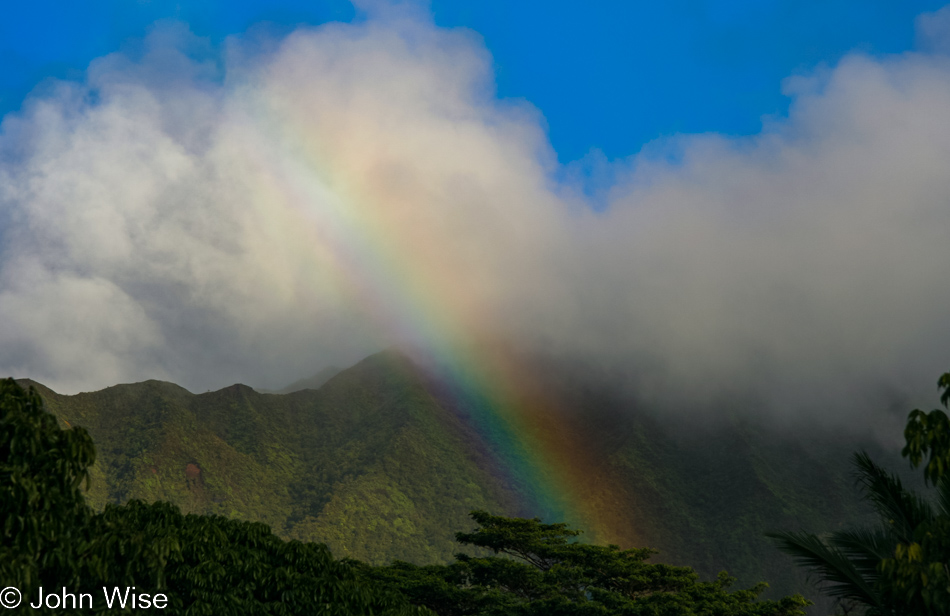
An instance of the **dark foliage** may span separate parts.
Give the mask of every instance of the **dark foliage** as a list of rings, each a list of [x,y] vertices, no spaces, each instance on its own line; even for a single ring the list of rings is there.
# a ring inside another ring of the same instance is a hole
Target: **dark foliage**
[[[693,569],[645,562],[655,552],[650,549],[621,550],[616,546],[589,545],[574,540],[579,533],[563,524],[544,524],[538,519],[504,518],[476,510],[470,515],[480,525],[472,533],[457,533],[457,541],[495,554],[481,557],[459,554],[452,564],[421,567],[402,562],[386,567],[362,569],[366,578],[403,593],[415,604],[426,606],[442,616],[499,616],[503,615],[546,616],[604,616],[608,615],[651,616],[789,616],[803,614],[802,607],[808,603],[798,595],[775,601],[755,601],[766,584],[748,590],[728,591],[733,579],[723,572],[714,582],[700,582]]]
[[[950,614],[950,454],[950,421],[944,411],[937,409],[927,413],[917,409],[910,413],[905,434],[907,444],[902,452],[916,469],[927,458],[924,468],[925,479],[938,488],[935,502],[905,488],[899,478],[878,466],[864,453],[855,454],[853,459],[858,481],[866,499],[878,513],[880,522],[876,528],[832,532],[822,537],[807,533],[769,533],[782,550],[794,556],[799,564],[813,571],[825,582],[824,591],[838,600],[842,612],[863,614],[867,616],[933,616]],[[939,377],[938,387],[942,388],[941,402],[946,406],[950,403],[950,372]]]
[[[88,469],[95,461],[96,454],[92,440],[84,429],[60,430],[54,417],[43,411],[42,400],[34,390],[25,391],[9,378],[0,382],[0,525],[0,581],[28,591],[41,585],[70,584],[75,582],[85,541],[84,529],[88,527],[92,512],[85,504],[79,485],[88,478]]]
[[[232,520],[219,516],[183,515],[177,507],[167,503],[146,504],[140,501],[108,506],[96,515],[85,503],[79,487],[96,455],[92,441],[81,427],[63,431],[46,411],[35,390],[25,391],[10,379],[0,382],[0,519],[3,525],[0,540],[0,580],[31,598],[41,585],[48,589],[68,588],[70,592],[98,594],[103,586],[135,586],[140,592],[165,593],[170,601],[164,613],[196,615],[264,615],[325,614],[352,615],[425,613],[395,593],[375,589],[358,580],[351,564],[334,560],[325,545],[281,540],[264,524]],[[106,608],[101,599],[95,610]],[[63,613],[61,609],[37,610]]]

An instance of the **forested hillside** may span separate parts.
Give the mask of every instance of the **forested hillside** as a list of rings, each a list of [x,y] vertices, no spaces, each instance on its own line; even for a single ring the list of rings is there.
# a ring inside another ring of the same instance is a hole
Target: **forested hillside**
[[[37,384],[49,410],[65,425],[86,427],[99,449],[88,500],[96,508],[130,499],[167,500],[188,512],[214,513],[268,524],[280,536],[328,543],[334,555],[380,564],[396,559],[422,564],[446,562],[458,551],[454,531],[470,527],[468,512],[477,509],[505,515],[531,516],[519,491],[466,418],[411,361],[395,352],[377,354],[336,375],[320,388],[281,395],[260,393],[242,384],[197,396],[171,383],[151,381],[65,397]],[[654,560],[693,566],[707,580],[725,568],[745,585],[768,579],[774,596],[805,590],[803,575],[762,536],[768,530],[792,528],[827,530],[861,519],[865,512],[849,476],[848,455],[862,444],[838,434],[811,434],[808,440],[783,435],[764,424],[738,418],[689,426],[689,415],[663,420],[607,394],[561,379],[569,405],[576,413],[572,428],[591,444],[601,475],[589,479],[608,488],[602,508],[622,548],[648,546],[661,550]],[[897,456],[874,452],[887,461]]]
[[[436,406],[405,359],[395,354],[380,354],[356,366],[318,390],[306,390],[286,395],[261,394],[240,384],[197,396],[175,385],[156,381],[112,387],[98,392],[62,397],[38,385],[49,410],[69,425],[86,426],[99,448],[89,501],[95,507],[132,498],[171,501],[187,512],[215,513],[266,523],[283,536],[326,542],[336,555],[381,563],[397,557],[418,562],[446,561],[457,550],[452,533],[467,523],[469,510],[511,511],[514,499],[465,451],[466,429],[457,418]]]

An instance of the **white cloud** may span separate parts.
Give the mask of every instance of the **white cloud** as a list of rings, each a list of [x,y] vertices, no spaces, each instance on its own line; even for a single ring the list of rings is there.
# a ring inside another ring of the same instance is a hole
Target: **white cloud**
[[[736,395],[762,396],[778,407],[825,408],[869,402],[882,391],[928,393],[938,373],[948,367],[950,291],[939,276],[950,259],[945,230],[950,227],[950,67],[945,56],[918,54],[876,59],[854,54],[821,74],[788,81],[792,112],[753,137],[683,136],[657,143],[612,168],[594,160],[612,184],[596,192],[604,210],[588,208],[577,185],[556,184],[557,167],[536,109],[495,99],[490,59],[476,37],[397,12],[356,24],[297,31],[282,41],[230,41],[222,78],[214,60],[194,61],[177,49],[202,47],[178,25],[159,28],[138,62],[116,54],[93,64],[87,85],[66,85],[5,120],[0,149],[0,201],[4,218],[0,314],[9,325],[0,336],[0,370],[36,378],[66,392],[159,376],[199,390],[238,381],[275,385],[397,342],[490,334],[635,368],[640,390],[658,398],[693,402]]]

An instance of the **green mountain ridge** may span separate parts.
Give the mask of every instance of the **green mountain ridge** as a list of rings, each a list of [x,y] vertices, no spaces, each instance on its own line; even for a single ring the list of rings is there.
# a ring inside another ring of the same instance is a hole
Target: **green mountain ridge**
[[[261,394],[242,384],[195,396],[174,384],[156,381],[110,387],[98,392],[63,396],[33,382],[45,399],[48,410],[68,425],[81,425],[90,430],[99,452],[88,500],[95,507],[132,498],[172,501],[186,512],[214,513],[266,523],[283,536],[327,543],[335,554],[382,564],[396,557],[422,562],[447,561],[457,550],[452,532],[467,525],[470,509],[510,510],[512,497],[465,455],[461,441],[466,429],[452,416],[435,407],[403,357],[383,353],[352,367],[346,379],[336,379],[319,390],[305,390],[285,395]]]
[[[409,359],[393,351],[372,356],[328,380],[322,387],[282,395],[260,393],[243,384],[197,395],[171,383],[150,380],[66,397],[25,379],[20,384],[35,384],[50,411],[65,425],[83,425],[94,439],[99,453],[87,499],[95,507],[132,498],[171,501],[185,512],[214,513],[268,524],[283,537],[326,543],[335,555],[381,564],[397,559],[423,564],[448,561],[459,549],[453,533],[470,526],[469,510],[480,509],[506,515],[537,515],[523,508],[518,486],[512,485],[473,429]],[[851,484],[847,456],[862,445],[892,467],[896,456],[844,435],[816,432],[805,441],[779,434],[765,423],[738,418],[685,429],[686,418],[662,420],[645,412],[620,409],[617,400],[575,386],[565,380],[565,395],[577,413],[574,426],[595,451],[604,475],[590,479],[609,487],[605,504],[615,524],[627,528],[623,547],[648,546],[661,550],[656,560],[694,567],[706,579],[725,569],[745,583],[768,580],[775,596],[807,589],[802,574],[761,535],[767,530],[800,529],[824,531],[863,521],[867,512]]]

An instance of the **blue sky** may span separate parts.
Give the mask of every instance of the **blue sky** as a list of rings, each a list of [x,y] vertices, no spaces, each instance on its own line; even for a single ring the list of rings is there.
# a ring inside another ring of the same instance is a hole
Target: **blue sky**
[[[612,159],[636,153],[645,142],[674,133],[756,134],[763,116],[786,113],[788,102],[780,86],[784,77],[835,62],[850,50],[876,54],[897,53],[914,48],[914,16],[941,7],[942,1],[847,0],[797,1],[756,0],[724,1],[674,0],[667,2],[602,1],[582,3],[562,1],[433,0],[431,11],[438,26],[470,28],[481,35],[494,58],[499,96],[524,98],[539,108],[547,119],[550,138],[561,162],[576,160],[595,147]],[[261,0],[182,2],[163,0],[105,0],[90,2],[40,0],[7,4],[0,26],[0,115],[18,109],[27,93],[48,77],[78,79],[91,59],[122,49],[129,41],[142,37],[156,20],[173,18],[186,22],[195,33],[216,42],[265,21],[277,31],[298,25],[361,19],[360,13],[347,1]]]

